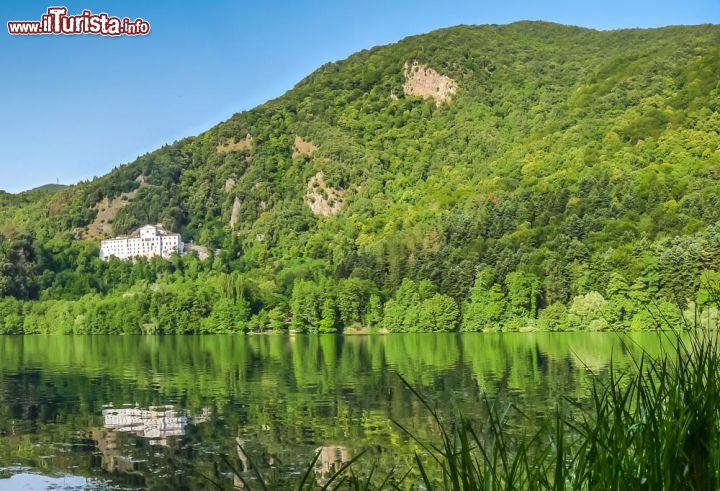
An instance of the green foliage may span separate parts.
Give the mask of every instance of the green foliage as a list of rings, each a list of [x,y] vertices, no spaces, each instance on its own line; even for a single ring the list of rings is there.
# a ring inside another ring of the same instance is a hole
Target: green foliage
[[[433,332],[452,331],[456,330],[460,314],[458,307],[454,299],[446,295],[438,293],[423,301],[420,307],[419,312],[418,327],[420,331]]]
[[[540,292],[540,282],[535,275],[517,271],[507,275],[505,281],[507,288],[510,312],[512,316],[535,318],[537,311],[538,300]]]
[[[241,331],[247,329],[247,322],[249,319],[249,307],[244,300],[234,301],[227,299],[221,299],[212,305],[212,309],[210,315],[203,320],[203,332],[214,333],[228,333]]]
[[[607,327],[607,321],[603,314],[606,310],[608,306],[607,300],[598,292],[593,291],[583,295],[576,296],[573,300],[569,309],[569,317],[570,325],[579,328],[591,330],[605,330]]]
[[[484,269],[477,274],[474,285],[470,293],[470,297],[464,306],[463,317],[463,330],[467,331],[490,330],[497,329],[502,323],[507,307],[505,295],[500,286],[496,284],[492,284],[492,271],[488,269]]]
[[[640,326],[644,304],[702,302],[701,275],[720,270],[720,138],[720,89],[716,76],[720,59],[720,28],[711,25],[643,30],[598,31],[538,22],[522,22],[503,26],[458,26],[357,53],[342,62],[326,64],[278,99],[237,115],[201,134],[163,147],[99,178],[66,188],[46,188],[15,195],[0,192],[0,297],[43,304],[22,307],[0,320],[4,330],[68,332],[219,332],[290,327],[302,331],[339,331],[346,327],[369,326],[396,331],[427,329],[422,304],[439,293],[461,305],[462,329],[628,329]],[[118,198],[124,203],[111,220],[114,233],[125,233],[144,223],[162,223],[214,252],[206,262],[190,256],[169,261],[100,262],[96,243],[85,239],[101,202]],[[458,82],[458,92],[442,105],[403,93],[404,65],[415,60]],[[335,216],[314,215],[309,206],[308,181],[322,171],[326,187],[317,194],[342,201]],[[145,298],[126,328],[113,319],[127,293]],[[607,303],[592,312],[573,300],[596,291]],[[311,153],[292,152],[296,135],[317,148]],[[476,272],[490,266],[492,278],[477,285]],[[53,325],[58,309],[76,317]],[[560,303],[569,309],[565,323],[559,305],[545,315],[543,310]]]
[[[565,305],[557,301],[541,311],[538,319],[537,326],[540,331],[564,331],[568,329],[568,310]]]
[[[432,330],[427,327],[438,325],[432,317],[440,312],[436,311],[440,306],[437,299],[425,308],[425,303],[436,296],[434,285],[427,281],[416,282],[406,277],[396,292],[394,298],[385,303],[383,326],[393,332],[417,332],[423,330]],[[452,326],[458,321],[456,317]],[[441,330],[447,330],[444,326]]]
[[[512,417],[509,410],[500,410],[488,400],[484,400],[488,413],[487,422],[481,427],[461,418],[450,425],[406,382],[408,387],[428,409],[439,431],[441,444],[426,444],[418,439],[411,430],[400,427],[413,439],[419,442],[426,454],[415,458],[416,473],[427,489],[471,490],[500,489],[717,489],[720,479],[716,463],[720,455],[720,433],[717,423],[720,418],[720,361],[718,341],[714,334],[697,333],[687,342],[679,335],[674,336],[675,349],[656,358],[644,352],[636,361],[637,370],[620,373],[612,369],[607,384],[595,379],[591,389],[593,403],[578,420],[563,416],[559,407],[543,428],[517,439],[511,436]]]
[[[320,310],[319,312],[320,298],[318,288],[314,283],[303,281],[299,281],[294,284],[291,301],[292,322],[291,327],[300,332],[310,329],[317,329],[320,318]]]
[[[322,303],[321,318],[318,324],[318,331],[321,333],[332,333],[336,332],[336,306],[334,298],[330,295],[326,295]]]

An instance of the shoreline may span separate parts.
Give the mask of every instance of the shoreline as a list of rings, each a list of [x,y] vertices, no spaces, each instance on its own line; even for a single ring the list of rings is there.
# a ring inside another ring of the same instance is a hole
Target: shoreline
[[[495,330],[473,331],[416,331],[394,332],[390,331],[385,328],[380,329],[362,328],[364,329],[353,328],[339,332],[331,333],[309,332],[295,332],[290,330],[276,331],[247,331],[207,333],[97,333],[93,334],[73,333],[1,333],[0,337],[13,336],[33,337],[38,336],[54,336],[61,337],[68,336],[101,337],[117,336],[126,337],[132,336],[137,337],[207,337],[245,335],[252,336],[269,336],[282,335],[290,337],[301,336],[346,336],[351,337],[381,335],[383,336],[416,334],[538,334],[588,333],[599,334],[618,334],[674,332],[674,329],[661,329],[657,328],[638,330],[606,330],[602,331],[588,330],[564,330],[560,331],[538,330],[525,330],[511,331]]]

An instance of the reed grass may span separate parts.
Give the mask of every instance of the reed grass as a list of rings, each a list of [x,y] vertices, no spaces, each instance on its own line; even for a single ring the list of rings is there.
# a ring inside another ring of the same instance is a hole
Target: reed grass
[[[589,390],[591,404],[582,404],[569,399],[559,402],[553,416],[533,433],[521,434],[507,427],[512,418],[526,418],[519,407],[500,407],[486,399],[487,420],[482,424],[472,423],[461,416],[445,421],[416,389],[403,379],[404,384],[421,401],[432,416],[440,436],[439,440],[423,441],[399,423],[395,422],[418,447],[414,462],[408,469],[395,469],[388,475],[378,476],[374,465],[366,475],[355,475],[353,467],[362,454],[345,464],[322,486],[311,477],[316,457],[300,482],[283,489],[349,489],[353,490],[402,489],[451,490],[457,491],[536,490],[715,490],[720,488],[720,354],[717,331],[690,327],[679,330],[670,330],[660,334],[669,338],[671,347],[654,357],[642,351],[630,369],[618,370],[611,362],[607,377],[594,377]],[[267,481],[254,469],[257,480],[244,483],[247,489],[268,489]],[[561,405],[571,406],[572,411],[561,411]]]

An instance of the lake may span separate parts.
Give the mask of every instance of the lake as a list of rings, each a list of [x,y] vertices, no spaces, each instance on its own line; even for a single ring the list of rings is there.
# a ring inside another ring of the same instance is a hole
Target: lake
[[[214,476],[214,466],[226,454],[239,469],[254,461],[267,480],[292,479],[302,475],[318,452],[312,475],[320,483],[336,468],[365,449],[364,461],[376,463],[381,470],[408,463],[416,447],[394,420],[425,440],[438,436],[427,409],[402,382],[401,375],[448,419],[458,414],[483,422],[486,399],[504,405],[517,404],[528,416],[527,427],[553,413],[565,396],[586,404],[591,374],[606,374],[612,356],[614,365],[626,366],[642,347],[653,353],[661,349],[661,334],[650,332],[624,335],[609,333],[497,333],[368,335],[364,336],[258,335],[189,337],[91,336],[0,336],[0,489],[86,489],[157,489],[208,488],[208,483],[201,475]],[[224,484],[232,487],[232,476],[221,475]]]

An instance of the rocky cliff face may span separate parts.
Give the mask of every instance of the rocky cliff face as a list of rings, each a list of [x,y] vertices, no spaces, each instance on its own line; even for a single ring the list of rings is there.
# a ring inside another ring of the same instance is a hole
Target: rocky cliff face
[[[334,189],[325,183],[325,177],[323,172],[319,172],[309,179],[307,186],[307,192],[305,198],[307,204],[315,215],[326,216],[336,215],[342,208],[345,191],[340,189]]]
[[[404,66],[404,75],[405,81],[403,85],[403,91],[406,96],[417,96],[425,99],[430,98],[434,100],[437,106],[450,101],[453,95],[457,92],[458,86],[457,82],[449,77],[441,74],[425,65],[414,62],[411,64],[407,61]]]

